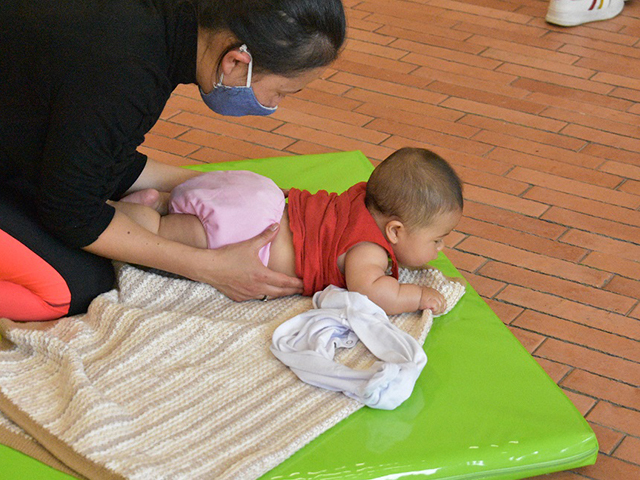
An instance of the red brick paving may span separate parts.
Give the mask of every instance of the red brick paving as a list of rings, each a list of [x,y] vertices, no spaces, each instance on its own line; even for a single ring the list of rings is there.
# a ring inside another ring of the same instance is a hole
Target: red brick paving
[[[600,441],[601,453],[595,466],[544,476],[550,480],[626,480],[640,477],[640,183],[640,0],[631,0],[616,19],[566,29],[545,24],[546,0],[347,0],[350,38],[340,59],[304,91],[283,101],[277,113],[267,118],[221,118],[209,112],[193,86],[178,87],[142,151],[169,164],[187,164],[360,149],[375,163],[402,145],[427,146],[450,160],[466,182],[467,205],[463,221],[451,237],[447,255],[587,418]]]

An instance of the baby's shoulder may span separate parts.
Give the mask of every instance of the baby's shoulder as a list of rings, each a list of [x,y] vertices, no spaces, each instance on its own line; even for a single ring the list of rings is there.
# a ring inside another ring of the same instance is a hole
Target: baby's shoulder
[[[375,243],[366,241],[362,241],[355,244],[345,253],[345,257],[351,262],[362,264],[373,263],[388,263],[388,254],[384,247]]]

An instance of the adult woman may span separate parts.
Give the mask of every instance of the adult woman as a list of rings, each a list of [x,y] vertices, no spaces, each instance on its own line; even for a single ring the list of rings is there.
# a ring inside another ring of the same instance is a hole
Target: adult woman
[[[180,83],[198,83],[205,103],[222,115],[271,114],[281,98],[302,88],[336,58],[345,36],[345,20],[341,0],[96,0],[91,2],[32,0],[8,0],[0,5],[0,156],[0,309],[0,315],[19,320],[44,320],[84,311],[93,297],[113,286],[112,259],[154,267],[211,284],[235,300],[292,294],[301,291],[300,280],[273,273],[261,265],[256,252],[274,236],[277,225],[250,241],[219,250],[199,250],[162,239],[148,233],[106,203],[144,188],[167,191],[197,173],[155,162],[136,151],[146,133],[158,119],[173,89]]]

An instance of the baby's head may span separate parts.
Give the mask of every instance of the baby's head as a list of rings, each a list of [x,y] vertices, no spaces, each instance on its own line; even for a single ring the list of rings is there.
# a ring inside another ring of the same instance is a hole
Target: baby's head
[[[396,151],[375,168],[367,184],[366,196],[365,200],[367,208],[371,213],[392,246],[400,263],[406,266],[415,267],[421,266],[435,258],[444,245],[442,240],[457,224],[460,219],[463,207],[462,184],[457,174],[447,162],[438,155],[426,149],[406,147]]]

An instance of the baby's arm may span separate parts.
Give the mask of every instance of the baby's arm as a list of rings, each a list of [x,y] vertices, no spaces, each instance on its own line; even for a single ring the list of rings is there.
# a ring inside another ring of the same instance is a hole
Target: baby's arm
[[[371,300],[385,310],[389,315],[415,311],[429,309],[435,314],[441,314],[446,308],[446,302],[444,298],[437,290],[427,287],[411,284],[401,284],[394,278],[385,274],[388,266],[388,259],[387,252],[380,246],[372,243],[365,242],[352,247],[345,255],[345,277],[348,290],[364,294]]]

